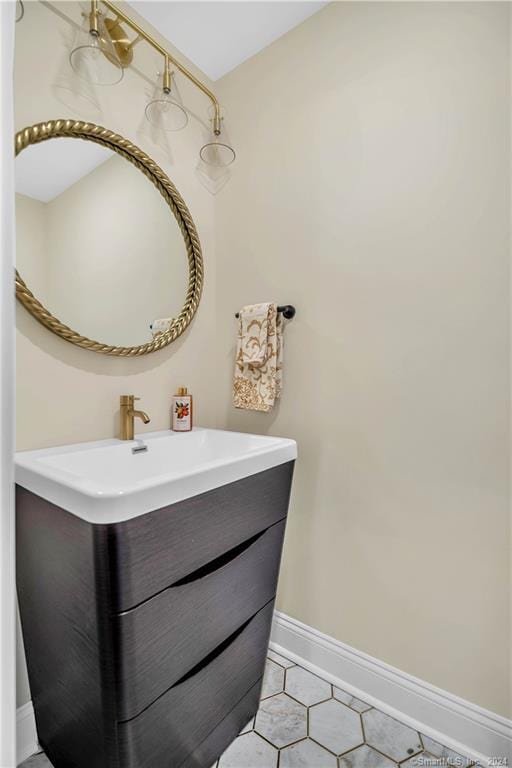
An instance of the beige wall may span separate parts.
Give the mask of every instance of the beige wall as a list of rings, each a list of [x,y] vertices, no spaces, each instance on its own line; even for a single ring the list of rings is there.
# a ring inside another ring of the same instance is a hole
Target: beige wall
[[[21,272],[28,285],[37,286],[37,292],[43,301],[47,294],[47,234],[46,207],[44,203],[22,194],[17,193],[15,197],[16,221],[16,266]]]
[[[509,658],[509,344],[510,84],[509,5],[505,3],[334,3],[224,78],[218,88],[239,158],[231,181],[217,198],[216,223],[218,337],[223,410],[220,423],[231,428],[292,436],[298,440],[299,453],[279,594],[279,609],[365,652],[503,715],[510,715]],[[286,329],[285,391],[280,407],[269,416],[234,411],[230,401],[234,311],[244,303],[271,299],[297,304],[297,317]]]
[[[179,340],[164,350],[136,360],[115,359],[88,352],[63,341],[40,326],[22,307],[18,307],[17,358],[17,407],[18,449],[24,449],[109,437],[117,433],[119,395],[128,392],[141,396],[141,405],[153,419],[147,428],[138,423],[138,431],[168,428],[170,415],[170,397],[179,385],[187,385],[194,394],[197,422],[203,425],[215,425],[215,393],[211,375],[215,334],[215,265],[213,223],[213,198],[199,182],[195,174],[198,152],[206,130],[198,118],[208,120],[208,101],[181,78],[177,84],[192,113],[187,130],[171,135],[165,151],[153,143],[144,116],[146,97],[154,88],[138,71],[128,70],[118,87],[97,89],[101,110],[96,113],[91,107],[84,113],[63,105],[55,85],[61,83],[68,71],[66,47],[74,32],[69,20],[80,21],[78,3],[57,3],[57,7],[29,1],[23,22],[16,27],[15,93],[16,128],[53,118],[72,117],[92,120],[122,134],[140,146],[166,170],[187,203],[196,224],[203,249],[205,265],[205,288],[198,312],[191,326]],[[149,78],[155,76],[161,61],[143,45],[137,49],[137,68]],[[29,697],[24,668],[19,664],[18,703],[23,704]]]

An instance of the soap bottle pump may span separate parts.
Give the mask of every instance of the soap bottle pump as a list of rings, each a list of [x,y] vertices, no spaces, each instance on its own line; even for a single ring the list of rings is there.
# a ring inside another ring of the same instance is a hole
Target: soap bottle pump
[[[184,432],[192,430],[192,395],[187,393],[187,388],[183,387],[180,387],[176,395],[172,399],[172,429],[175,431]]]

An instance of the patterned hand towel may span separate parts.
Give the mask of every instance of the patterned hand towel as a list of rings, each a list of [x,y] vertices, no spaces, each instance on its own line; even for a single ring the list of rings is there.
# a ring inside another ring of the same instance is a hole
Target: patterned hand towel
[[[237,408],[269,412],[281,395],[282,387],[283,337],[282,334],[283,322],[282,317],[277,311],[277,305],[269,303],[244,306],[240,312],[234,380],[234,404]]]
[[[259,367],[266,362],[268,353],[268,346],[267,346],[269,327],[269,317],[272,305],[268,303],[245,306],[240,312],[240,335],[242,340],[241,351],[241,359],[243,364]]]

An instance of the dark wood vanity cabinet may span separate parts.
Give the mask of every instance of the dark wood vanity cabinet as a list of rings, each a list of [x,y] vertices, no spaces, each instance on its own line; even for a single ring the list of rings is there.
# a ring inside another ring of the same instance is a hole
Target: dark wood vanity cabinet
[[[116,524],[92,524],[17,486],[17,586],[28,669],[39,740],[55,768],[209,768],[257,710],[271,624],[294,462],[289,462],[181,502]]]

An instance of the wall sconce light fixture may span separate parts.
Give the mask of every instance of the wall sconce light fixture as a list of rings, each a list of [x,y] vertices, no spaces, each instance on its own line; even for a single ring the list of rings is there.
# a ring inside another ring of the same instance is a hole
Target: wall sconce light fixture
[[[121,81],[124,73],[120,59],[104,19],[97,6],[97,0],[92,1],[90,14],[82,14],[83,18],[82,24],[77,33],[74,45],[70,55],[70,62],[73,69],[79,77],[96,85],[114,85]]]
[[[219,102],[212,92],[141,27],[109,0],[91,0],[90,14],[86,14],[76,42],[70,55],[71,65],[77,74],[97,85],[114,85],[123,78],[123,70],[132,63],[134,46],[140,41],[145,41],[163,57],[162,84],[158,83],[157,90],[145,110],[146,117],[150,123],[166,131],[180,130],[188,124],[188,113],[171,94],[172,76],[170,66],[174,66],[210,99],[212,114],[212,138],[200,149],[200,157],[207,164],[218,167],[230,165],[236,157],[234,150],[222,135],[222,118]],[[120,22],[128,26],[137,36],[130,41]],[[105,17],[99,6],[99,1],[114,17]]]
[[[200,157],[207,165],[219,168],[225,167],[233,163],[236,157],[234,149],[230,146],[222,135],[222,123],[224,119],[221,109],[216,110],[210,109],[211,134],[208,141],[202,147],[200,151]]]
[[[165,131],[176,131],[185,128],[188,122],[188,115],[184,108],[172,97],[171,92],[172,76],[170,70],[168,57],[166,57],[164,70],[160,83],[160,75],[159,77],[155,93],[152,99],[148,103],[145,110],[146,117],[151,124]]]

